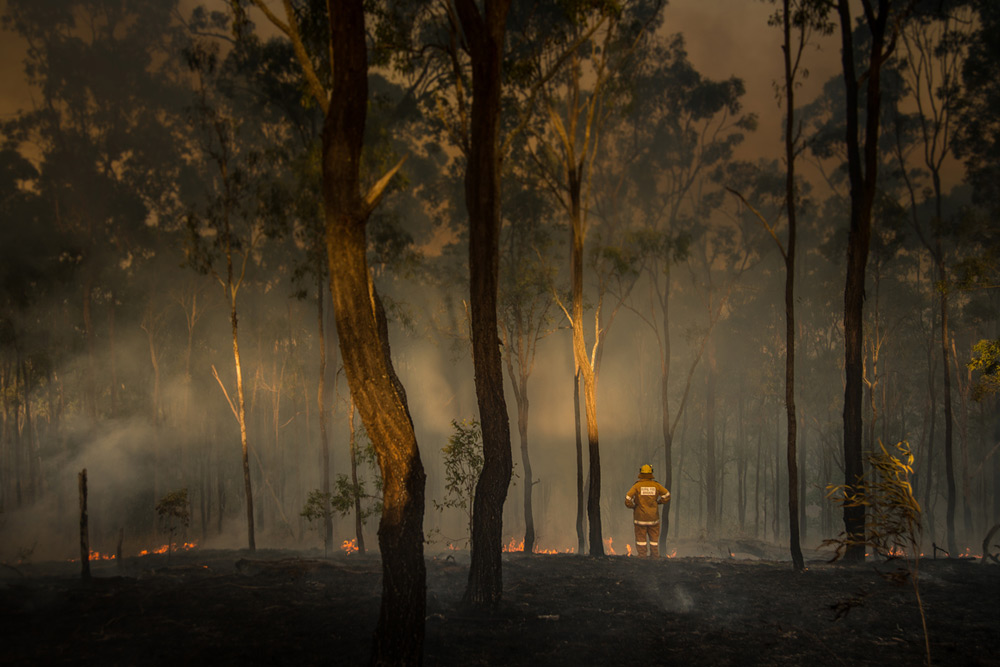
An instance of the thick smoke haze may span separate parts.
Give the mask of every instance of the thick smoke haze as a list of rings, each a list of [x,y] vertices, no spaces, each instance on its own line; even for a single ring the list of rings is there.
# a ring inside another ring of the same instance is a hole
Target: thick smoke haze
[[[236,240],[230,249],[240,283],[236,303],[257,547],[324,550],[322,523],[301,516],[309,494],[324,487],[317,400],[320,351],[317,283],[322,284],[331,491],[351,478],[350,396],[342,366],[326,268],[316,281],[316,229],[322,224],[318,153],[322,116],[308,106],[289,46],[258,12],[250,12],[263,48],[235,58],[228,23],[197,22],[194,2],[182,2],[160,22],[155,2],[122,21],[115,37],[150,58],[135,73],[72,21],[60,25],[68,42],[92,59],[84,65],[64,57],[26,0],[0,5],[25,25],[4,24],[0,74],[2,311],[0,337],[0,561],[79,558],[77,474],[87,469],[91,549],[110,554],[122,533],[127,556],[169,540],[155,507],[167,493],[187,489],[191,524],[176,537],[204,548],[246,548],[247,534],[237,390],[222,218]],[[621,60],[589,175],[583,324],[589,356],[602,335],[596,398],[601,454],[601,516],[605,541],[620,555],[633,540],[632,515],[622,500],[642,463],[672,474],[667,553],[720,555],[740,542],[787,546],[789,535],[785,410],[785,267],[779,246],[785,240],[781,31],[767,24],[777,5],[765,2],[673,0],[635,60]],[[978,342],[998,339],[994,211],[954,147],[945,150],[936,194],[913,113],[921,109],[903,84],[904,66],[895,59],[886,86],[879,192],[866,281],[865,321],[864,450],[907,440],[916,456],[911,480],[923,511],[923,549],[945,544],[951,492],[958,549],[975,551],[1000,510],[996,397],[975,395],[983,374],[968,367]],[[384,68],[375,74],[364,164],[369,181],[403,155],[411,156],[368,226],[374,281],[387,307],[393,364],[403,385],[427,477],[424,528],[431,555],[466,544],[466,518],[461,508],[437,508],[449,495],[444,453],[457,421],[478,419],[468,308],[467,226],[461,178],[464,163],[449,126],[459,104]],[[559,153],[546,114],[538,113],[505,159],[500,292],[523,305],[540,295],[551,302],[539,331],[528,383],[531,480],[524,476],[514,382],[504,368],[514,474],[503,513],[505,542],[525,537],[523,487],[530,483],[537,548],[577,551],[577,463],[569,295],[570,228],[563,202],[551,196]],[[803,546],[811,550],[843,530],[842,510],[828,497],[828,486],[844,483],[844,289],[850,200],[844,162],[839,34],[818,37],[802,52],[809,74],[797,91],[802,126],[796,307],[799,502]],[[333,518],[333,551],[356,537],[352,507]],[[691,598],[680,586],[663,601],[666,609],[688,610]],[[567,78],[551,82],[552,108],[563,109]],[[368,550],[378,550],[376,515],[363,528]],[[363,460],[356,471],[374,494],[375,470]],[[941,293],[948,294],[948,338],[942,346]],[[950,423],[945,404],[943,347],[951,385]],[[665,459],[663,405],[672,437],[671,461]],[[510,82],[510,115],[527,95]],[[369,443],[355,414],[359,455]],[[944,449],[947,436],[953,444],[951,480]],[[582,424],[583,470],[587,470],[587,430]],[[113,87],[128,71],[134,87]],[[65,2],[82,17],[89,4]],[[25,31],[41,49],[27,53]]]

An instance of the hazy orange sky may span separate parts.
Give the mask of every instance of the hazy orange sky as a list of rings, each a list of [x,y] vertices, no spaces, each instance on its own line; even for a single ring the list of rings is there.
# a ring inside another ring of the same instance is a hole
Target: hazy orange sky
[[[781,147],[775,144],[781,113],[774,100],[773,82],[781,76],[780,31],[767,25],[767,18],[775,9],[771,3],[758,0],[671,0],[664,11],[664,31],[684,33],[689,54],[694,65],[707,76],[720,79],[734,75],[744,78],[747,88],[746,107],[759,114],[761,121],[760,136],[751,139],[751,146],[758,148],[760,154],[778,155]],[[31,108],[33,103],[31,92],[25,83],[22,64],[26,44],[10,31],[0,31],[0,117],[9,118],[19,110]],[[828,40],[827,48],[822,52],[813,51],[807,54],[808,66],[812,74],[801,93],[801,100],[810,99],[821,83],[838,72],[839,56],[836,40]],[[0,0],[0,7],[6,8],[6,0]]]

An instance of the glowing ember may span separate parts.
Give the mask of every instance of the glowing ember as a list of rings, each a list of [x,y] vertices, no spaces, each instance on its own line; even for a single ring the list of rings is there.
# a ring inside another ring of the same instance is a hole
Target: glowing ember
[[[349,540],[344,540],[341,547],[344,552],[348,555],[359,551],[356,538]]]
[[[671,553],[666,556],[668,558],[672,558],[676,557],[677,553],[677,551],[675,548]]]

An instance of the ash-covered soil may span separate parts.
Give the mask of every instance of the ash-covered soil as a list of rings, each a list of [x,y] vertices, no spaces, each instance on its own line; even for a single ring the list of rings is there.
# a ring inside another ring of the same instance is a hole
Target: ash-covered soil
[[[788,562],[692,557],[652,560],[613,556],[504,554],[504,602],[492,613],[470,609],[460,603],[468,572],[468,554],[429,557],[426,632],[424,662],[428,665],[631,665],[920,665],[924,660],[924,640],[913,586],[893,580],[899,563],[847,566],[811,560],[805,572],[795,573]],[[218,664],[267,665],[366,664],[380,601],[381,575],[378,557],[339,554],[327,559],[292,553],[195,550],[174,555],[126,559],[121,568],[112,563],[94,563],[92,581],[82,583],[76,563],[0,566],[0,663],[14,665],[169,665]],[[935,665],[1000,665],[1000,566],[969,560],[921,560],[919,581],[930,637],[932,660]]]

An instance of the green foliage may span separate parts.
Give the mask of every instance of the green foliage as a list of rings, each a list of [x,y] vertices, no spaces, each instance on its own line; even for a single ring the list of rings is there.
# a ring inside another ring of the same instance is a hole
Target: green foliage
[[[983,339],[975,344],[972,351],[972,358],[966,366],[971,370],[981,372],[973,387],[973,399],[980,402],[984,397],[1000,392],[1000,339],[995,340]]]
[[[864,536],[841,534],[838,538],[823,542],[837,546],[834,561],[842,556],[847,547],[855,545],[866,545],[885,557],[897,557],[903,554],[913,558],[917,557],[921,532],[921,508],[914,495],[909,479],[913,472],[914,457],[908,443],[904,441],[895,445],[893,454],[880,442],[880,452],[869,455],[868,460],[871,468],[867,476],[853,486],[839,485],[828,487],[828,496],[844,507],[864,507],[866,511],[866,530]]]
[[[356,502],[360,504],[362,523],[366,523],[371,516],[381,514],[383,506],[382,493],[383,483],[377,463],[374,446],[363,432],[358,437],[365,444],[357,450],[358,483],[354,485],[347,474],[338,475],[336,481],[336,491],[331,498],[332,507],[342,518],[355,510]],[[365,487],[369,476],[373,481],[374,492],[370,493]]]
[[[443,501],[433,500],[435,507],[439,512],[448,508],[461,509],[466,513],[468,530],[466,543],[471,545],[473,505],[476,485],[484,463],[482,437],[479,422],[474,420],[452,420],[452,425],[455,431],[442,451],[445,457],[444,461],[446,476],[446,494]]]
[[[310,523],[310,527],[317,530],[323,536],[324,546],[324,554],[328,553],[329,545],[326,533],[323,529],[326,519],[331,518],[333,514],[332,501],[333,496],[330,492],[325,493],[317,489],[313,489],[308,493],[306,502],[299,514]]]
[[[188,496],[187,488],[170,492],[163,496],[157,504],[155,510],[160,519],[172,533],[178,528],[178,524],[183,527],[188,527],[190,520]]]
[[[188,494],[187,488],[169,492],[156,504],[155,509],[161,523],[165,528],[169,536],[168,559],[173,548],[174,536],[181,527],[185,528],[189,526],[190,518]]]
[[[843,533],[835,539],[824,540],[823,545],[836,545],[834,560],[839,559],[849,546],[860,545],[870,547],[877,553],[889,559],[904,558],[906,563],[904,575],[908,575],[914,589],[923,629],[927,664],[930,665],[930,647],[926,619],[919,591],[918,575],[920,555],[921,508],[914,495],[909,479],[913,472],[914,456],[907,442],[903,441],[894,446],[895,452],[891,452],[880,442],[880,452],[869,455],[870,472],[853,486],[842,485],[828,486],[828,495],[843,507],[864,507],[866,511],[865,536],[860,536]]]

